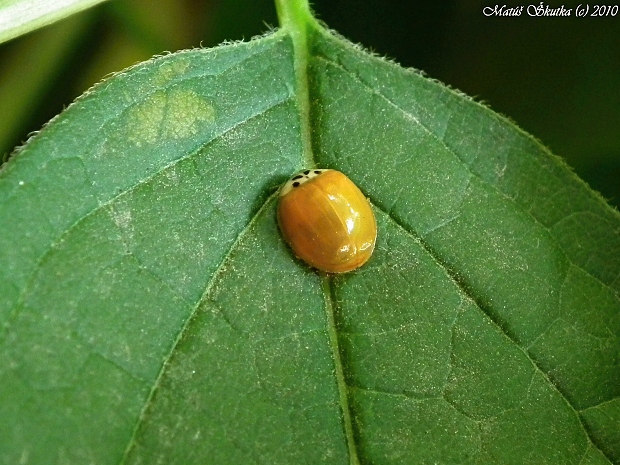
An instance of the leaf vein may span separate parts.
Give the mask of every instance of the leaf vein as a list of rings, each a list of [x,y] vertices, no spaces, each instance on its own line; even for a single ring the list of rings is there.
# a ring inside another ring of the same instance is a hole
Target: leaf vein
[[[370,93],[376,95],[381,98],[391,106],[400,112],[406,118],[416,123],[431,137],[441,143],[446,150],[458,159],[471,175],[477,178],[484,184],[488,186],[500,196],[511,203],[521,212],[531,218],[533,222],[548,232],[551,238],[570,262],[587,274],[598,281],[613,292],[615,292],[608,283],[603,282],[601,278],[592,274],[581,265],[574,262],[566,252],[564,248],[552,232],[550,227],[546,226],[536,217],[511,197],[496,186],[483,178],[471,168],[470,164],[466,163],[458,154],[456,151],[446,144],[442,138],[440,138],[434,133],[415,116],[381,93],[379,89],[374,89],[355,73],[349,70],[342,65],[325,56],[321,55],[315,58],[322,60],[328,64],[337,68],[357,82],[366,89]],[[571,213],[569,217],[576,213]]]
[[[258,117],[275,108],[288,102],[291,97],[287,95],[287,98],[281,99],[271,102],[249,117],[232,125],[199,146],[194,150],[183,156],[179,157],[123,191],[115,195],[108,200],[98,205],[65,229],[57,237],[39,257],[29,277],[16,302],[10,311],[6,322],[0,330],[0,343],[2,342],[8,329],[19,313],[18,311],[35,279],[37,270],[53,250],[60,245],[71,232],[86,220],[105,208],[110,206],[119,200],[130,194],[143,185],[151,181],[168,170],[173,168],[182,161],[195,156],[204,148],[215,142],[220,138]]]
[[[396,225],[420,245],[444,272],[466,299],[470,300],[500,332],[501,334],[509,340],[511,344],[518,348],[530,362],[536,371],[545,379],[546,383],[554,389],[569,408],[573,412],[586,436],[591,444],[596,447],[594,440],[576,408],[563,393],[560,387],[553,382],[548,373],[544,371],[526,349],[520,346],[515,339],[506,329],[502,327],[501,323],[495,319],[482,302],[480,302],[461,279],[459,279],[459,273],[448,266],[428,243],[425,242],[415,231],[411,230],[388,212],[384,212]]]
[[[207,298],[214,289],[215,284],[218,280],[222,272],[226,269],[225,265],[241,241],[251,229],[268,207],[276,198],[278,194],[277,191],[270,195],[256,213],[251,217],[246,226],[240,233],[234,241],[207,283],[204,291],[200,299],[198,299],[173,343],[169,352],[162,362],[161,368],[146,400],[141,413],[137,419],[131,438],[129,440],[120,464],[125,464],[133,447],[135,446],[137,434],[140,426],[146,417],[147,410],[150,406],[155,393],[159,387],[166,371],[167,366],[174,354],[177,347],[182,340],[202,303],[206,301]]]

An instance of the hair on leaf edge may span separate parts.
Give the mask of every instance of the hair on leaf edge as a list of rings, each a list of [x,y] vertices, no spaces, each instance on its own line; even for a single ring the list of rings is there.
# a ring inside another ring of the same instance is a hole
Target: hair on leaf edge
[[[249,45],[263,39],[271,38],[275,40],[286,35],[282,29],[278,28],[272,28],[262,34],[254,36],[248,40],[243,40],[225,41],[213,47],[204,47],[200,46],[181,50],[173,52],[165,51],[155,55],[148,59],[140,62],[137,62],[119,71],[112,72],[105,75],[100,80],[93,84],[69,104],[64,107],[60,112],[49,120],[40,128],[32,131],[27,134],[24,142],[6,154],[0,155],[0,177],[12,166],[13,160],[21,155],[30,145],[41,137],[40,134],[48,128],[56,124],[59,117],[72,107],[92,97],[99,89],[108,84],[112,78],[122,77],[137,69],[141,68],[167,58],[173,55],[177,56],[203,52],[208,53],[214,53],[223,48],[232,48],[244,45]]]
[[[322,22],[318,21],[321,27],[312,29],[317,33],[337,41],[357,53],[386,64],[396,69],[397,72],[407,74],[415,78],[421,78],[435,86],[446,89],[452,94],[481,109],[501,124],[516,129],[517,133],[536,146],[551,159],[556,160],[561,167],[565,168],[570,175],[569,179],[587,188],[591,195],[598,200],[602,200],[616,215],[620,215],[620,210],[609,204],[599,192],[591,188],[588,183],[576,174],[574,170],[561,156],[556,154],[538,138],[522,128],[510,117],[501,113],[494,111],[487,102],[475,98],[437,79],[428,77],[424,71],[415,68],[402,66],[392,59],[381,56],[369,50],[361,44],[352,42],[338,32],[328,28]]]

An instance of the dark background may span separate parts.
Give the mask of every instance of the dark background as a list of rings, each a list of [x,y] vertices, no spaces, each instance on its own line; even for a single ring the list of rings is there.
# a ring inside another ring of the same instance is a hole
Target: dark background
[[[573,3],[564,3],[565,8],[573,8],[573,16],[567,18],[529,17],[525,11],[520,17],[485,17],[482,8],[495,3],[470,0],[455,1],[315,0],[312,5],[318,17],[346,37],[405,66],[423,70],[427,75],[483,101],[493,109],[509,117],[525,130],[538,138],[556,154],[562,156],[575,171],[614,205],[620,205],[620,11],[615,17],[575,18]],[[277,25],[273,0],[112,0],[95,8],[0,46],[0,156],[8,156],[12,150],[86,89],[106,75],[161,52],[200,46],[213,46],[225,40],[248,39]],[[553,9],[563,3],[548,3]],[[508,4],[528,6],[528,2]]]

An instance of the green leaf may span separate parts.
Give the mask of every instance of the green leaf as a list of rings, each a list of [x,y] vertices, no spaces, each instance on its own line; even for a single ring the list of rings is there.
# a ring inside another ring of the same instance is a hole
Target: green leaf
[[[133,464],[252,463],[477,463],[620,464],[620,257],[620,216],[529,135],[476,102],[417,73],[373,57],[317,25],[301,3],[278,4],[283,29],[251,42],[175,53],[143,63],[97,85],[37,134],[0,173],[0,462]],[[277,188],[294,170],[311,165],[340,169],[352,178],[372,201],[380,228],[376,253],[365,267],[347,275],[322,276],[295,259],[282,241],[275,220]]]
[[[57,21],[84,10],[104,1],[105,0],[0,0],[0,43],[4,42]]]

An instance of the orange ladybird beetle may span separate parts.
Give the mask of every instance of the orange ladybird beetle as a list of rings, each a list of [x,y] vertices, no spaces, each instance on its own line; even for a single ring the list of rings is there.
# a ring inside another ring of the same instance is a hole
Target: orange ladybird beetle
[[[376,221],[368,200],[354,183],[341,172],[330,169],[313,169],[300,172],[290,178],[280,190],[277,215],[282,236],[292,249],[295,255],[317,269],[330,273],[344,273],[355,269],[367,262],[373,252],[376,239]]]

